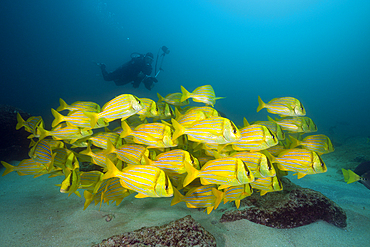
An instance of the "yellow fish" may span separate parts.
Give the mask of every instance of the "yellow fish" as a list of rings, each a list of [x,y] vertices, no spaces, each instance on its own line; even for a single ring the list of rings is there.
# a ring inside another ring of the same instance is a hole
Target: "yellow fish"
[[[226,188],[232,186],[236,186],[244,184],[249,183],[255,179],[249,168],[243,162],[241,159],[227,157],[225,158],[221,158],[208,161],[200,170],[198,170],[188,164],[185,163],[185,167],[188,173],[188,174],[184,180],[184,187],[191,183],[195,179],[199,177],[203,185],[214,184],[220,184],[219,189]]]
[[[268,192],[280,191],[283,190],[283,186],[281,182],[278,178],[279,177],[268,177],[264,178],[259,178],[252,182],[251,183],[252,188],[260,190],[260,195],[262,196],[266,194]]]
[[[20,176],[27,175],[36,175],[33,177],[37,177],[40,176],[49,172],[47,167],[43,164],[35,161],[32,159],[24,159],[16,166],[11,165],[5,161],[1,161],[2,164],[6,169],[2,175],[3,176],[7,175],[8,174],[13,171],[16,171]]]
[[[97,113],[101,111],[101,109],[99,105],[93,102],[83,101],[79,101],[75,102],[70,105],[67,104],[62,98],[59,99],[60,105],[57,109],[57,111],[61,111],[65,110],[74,111],[93,112]]]
[[[320,134],[318,135],[310,135],[306,137],[301,141],[300,141],[295,138],[291,136],[289,136],[292,142],[290,148],[294,148],[298,146],[301,146],[309,150],[317,152],[320,155],[332,152],[334,151],[334,148],[330,140],[326,135]]]
[[[157,94],[158,98],[159,98],[158,102],[162,102],[163,101],[171,105],[180,107],[181,106],[187,105],[189,104],[189,100],[181,101],[182,95],[182,93],[173,93],[169,94],[165,97],[163,98],[158,92]]]
[[[206,119],[198,121],[189,127],[185,127],[178,123],[175,119],[171,119],[175,132],[173,136],[173,140],[184,134],[188,135],[189,140],[206,143],[211,143],[224,144],[237,141],[240,139],[241,135],[239,131],[233,122],[228,119],[220,117],[211,117]]]
[[[106,151],[104,152],[111,153],[115,153],[117,156],[117,158],[129,164],[134,165],[145,165],[147,160],[144,158],[149,156],[149,152],[148,148],[142,145],[129,144],[125,144],[116,148],[110,143],[110,145],[108,142],[108,147]]]
[[[68,193],[68,197],[69,196],[73,193],[74,193],[78,196],[81,197],[80,193],[76,190],[79,188],[80,182],[80,173],[78,168],[75,169],[71,171],[69,169],[65,169],[65,174],[66,176],[61,185],[60,192],[63,193]]]
[[[194,168],[199,169],[199,163],[197,159],[193,157],[190,153],[184,150],[179,149],[175,149],[175,150],[168,151],[160,154],[156,157],[155,161],[149,160],[147,161],[147,165],[151,165],[161,169],[167,174],[170,175],[177,175],[186,173],[185,163],[189,164],[194,167]]]
[[[327,171],[327,167],[319,155],[315,152],[309,150],[296,148],[294,149],[290,149],[282,151],[275,159],[277,163],[278,168],[283,171],[293,171],[298,173],[298,180],[308,174],[312,174],[323,173]]]
[[[142,103],[144,108],[136,114],[140,115],[140,120],[142,121],[146,118],[153,118],[158,116],[159,114],[159,110],[155,101],[152,100],[147,98],[142,98],[140,99]]]
[[[22,118],[19,112],[17,112],[17,121],[16,130],[18,130],[22,127],[24,127],[26,131],[30,132],[31,133],[36,134],[36,130],[37,128],[43,121],[41,116],[33,116],[29,117],[26,121]]]
[[[277,114],[281,116],[304,116],[306,113],[305,109],[302,104],[298,99],[291,97],[287,97],[275,98],[268,102],[269,103],[264,103],[260,97],[261,96],[258,96],[258,100],[259,104],[257,110],[258,113],[261,109],[266,108],[269,113]]]
[[[104,175],[102,179],[104,180],[109,178],[116,177],[120,178],[121,186],[139,193],[134,197],[138,198],[153,197],[169,197],[173,196],[173,188],[171,183],[169,179],[162,170],[156,167],[152,166],[145,165],[133,166],[128,166],[120,172],[115,165],[114,165],[108,158],[106,162],[108,171]]]
[[[272,177],[276,175],[276,172],[273,165],[272,165],[270,160],[265,154],[258,152],[235,152],[234,154],[230,155],[230,157],[237,158],[241,159],[248,167],[251,171],[255,178],[268,177]]]
[[[253,190],[250,184],[249,183],[247,184],[237,186],[233,186],[229,187],[224,190],[224,204],[230,201],[234,201],[237,208],[241,207],[240,206],[240,201],[253,193]]]
[[[215,185],[205,185],[207,186],[196,187],[191,189],[187,192],[185,196],[180,193],[177,189],[174,189],[174,197],[171,203],[171,207],[172,206],[180,202],[185,202],[188,208],[206,208],[207,214],[211,213],[213,209],[217,209],[222,199],[223,195],[222,191],[218,191]]]
[[[143,144],[148,146],[148,148],[159,148],[174,147],[178,145],[178,141],[172,138],[173,132],[172,127],[166,124],[162,123],[153,123],[143,124],[138,126],[133,130],[129,127],[125,121],[122,121],[122,127],[121,138],[125,138],[127,136],[132,136],[135,143],[139,144]]]
[[[43,124],[41,124],[38,128],[36,133],[40,136],[39,139],[42,139],[48,136],[52,136],[54,139],[59,140],[71,140],[71,143],[79,139],[89,136],[93,134],[93,131],[90,129],[84,129],[76,127],[73,127],[65,125],[58,125],[57,127],[50,131],[48,131],[43,128]]]
[[[182,93],[181,102],[182,102],[190,98],[192,98],[194,102],[199,102],[204,103],[208,105],[214,106],[217,99],[222,99],[225,97],[215,97],[215,93],[212,86],[210,85],[205,85],[203,86],[197,87],[192,93],[188,92],[182,85],[181,88]]]
[[[65,121],[69,124],[76,127],[85,128],[91,128],[91,119],[84,114],[84,112],[80,111],[73,111],[68,114],[68,116],[64,116],[60,114],[60,113],[53,109],[51,109],[53,115],[55,119],[52,123],[52,127],[56,126],[60,123]],[[109,125],[109,123],[102,118],[99,118],[94,128],[99,128],[104,127]]]
[[[90,112],[85,112],[83,113],[91,119],[91,127],[93,128],[100,118],[104,118],[108,122],[115,121],[113,120],[119,119],[124,120],[140,111],[144,108],[143,104],[140,99],[133,95],[129,94],[121,94],[108,102],[103,106],[102,111],[98,113]]]
[[[236,141],[231,143],[233,148],[240,151],[247,150],[257,151],[262,150],[269,148],[278,144],[278,139],[276,135],[266,127],[262,125],[254,124],[240,129],[241,137],[240,139]]]

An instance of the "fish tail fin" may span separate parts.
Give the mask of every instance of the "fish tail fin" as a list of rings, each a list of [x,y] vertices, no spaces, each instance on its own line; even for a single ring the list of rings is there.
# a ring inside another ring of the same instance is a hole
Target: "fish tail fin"
[[[41,125],[37,128],[37,135],[39,135],[39,140],[41,140],[45,138],[45,137],[49,135],[49,131],[45,130],[43,126],[43,124],[39,124]]]
[[[349,177],[348,170],[347,170],[343,168],[342,167],[342,171],[345,183],[346,182],[348,182]]]
[[[85,203],[84,204],[84,209],[82,210],[85,210],[91,203],[93,201],[94,195],[90,192],[86,190],[84,192]]]
[[[216,210],[224,197],[224,192],[220,191],[215,188],[212,188],[212,192],[215,196],[216,198],[214,206],[214,207]]]
[[[352,171],[353,170],[348,170],[348,177],[347,184],[348,184],[359,181],[360,179],[361,181],[361,177],[357,174]]]
[[[113,144],[110,140],[107,140],[107,147],[104,151],[105,154],[109,154],[115,152],[116,150],[116,149]]]
[[[258,96],[258,102],[259,104],[257,108],[257,112],[258,112],[265,107],[265,104],[262,100],[260,96]]]
[[[186,90],[183,86],[181,86],[182,96],[180,101],[182,102],[188,99],[189,97],[190,99],[191,93]]]
[[[197,178],[199,174],[199,170],[195,169],[192,165],[187,162],[185,162],[184,164],[187,172],[187,176],[185,178],[183,182],[183,187],[185,187],[189,184],[195,179]]]
[[[8,174],[13,171],[14,171],[15,166],[13,166],[8,163],[4,161],[1,161],[1,163],[6,169],[2,175],[3,176],[7,175]]]
[[[161,102],[165,99],[158,93],[157,93],[158,101],[159,104]]]
[[[291,141],[290,147],[291,149],[296,147],[300,145],[300,141],[292,136],[290,134],[289,137]]]
[[[174,115],[175,119],[179,119],[182,115],[176,106],[175,111],[175,117]]]
[[[96,124],[98,121],[98,117],[97,113],[91,112],[83,112],[83,114],[87,116],[89,119],[90,117],[90,122],[91,128],[94,128]]]
[[[172,138],[173,141],[177,139],[177,138],[185,133],[185,128],[174,119],[173,118],[171,119],[172,125],[173,126],[175,130]]]
[[[127,121],[121,121],[122,133],[121,131],[120,137],[123,138],[127,137],[128,136],[132,133],[132,129],[130,127],[126,122]]]
[[[54,127],[59,124],[59,123],[63,121],[64,117],[63,115],[62,115],[58,112],[52,108],[51,109],[52,115],[53,115],[55,119],[54,119],[52,123],[52,127]]]
[[[120,172],[116,166],[114,164],[109,158],[107,158],[105,163],[107,166],[107,172],[103,175],[102,180],[108,179],[114,177],[116,177]]]
[[[21,116],[18,111],[17,114],[17,119],[16,130],[18,130],[24,125],[25,121]]]
[[[174,197],[171,202],[171,206],[172,206],[182,201],[184,197],[175,187],[174,189],[173,187]]]
[[[66,109],[68,106],[68,104],[61,98],[59,99],[60,105],[57,109],[57,111],[61,111]]]

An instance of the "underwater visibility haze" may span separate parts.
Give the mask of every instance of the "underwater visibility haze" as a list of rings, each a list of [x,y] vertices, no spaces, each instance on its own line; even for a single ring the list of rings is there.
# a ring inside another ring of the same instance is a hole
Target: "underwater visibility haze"
[[[325,150],[307,152],[322,166],[316,170],[296,169],[283,164],[284,155],[279,156],[280,162],[278,168],[283,172],[296,171],[300,180],[323,175],[327,168],[329,176],[336,177],[331,184],[341,183],[348,187],[362,185],[358,183],[346,185],[344,181],[351,183],[359,181],[366,186],[361,195],[368,193],[369,183],[364,180],[369,178],[370,143],[369,110],[370,76],[370,2],[363,0],[304,0],[300,1],[286,0],[229,0],[131,1],[127,0],[37,1],[4,0],[0,5],[0,43],[1,51],[0,68],[2,79],[0,94],[0,104],[17,107],[35,116],[41,116],[46,125],[31,130],[32,134],[41,139],[57,135],[47,131],[62,121],[57,111],[62,111],[62,99],[69,104],[78,101],[98,103],[94,109],[86,108],[76,118],[79,125],[90,128],[83,136],[60,137],[65,143],[79,145],[81,139],[92,134],[92,128],[108,126],[111,121],[139,114],[141,119],[160,117],[141,112],[145,103],[136,98],[147,98],[157,102],[159,94],[164,97],[171,93],[179,93],[180,101],[191,100],[192,106],[211,106],[220,113],[212,123],[202,122],[201,128],[213,126],[212,135],[199,137],[192,132],[200,130],[193,126],[186,126],[177,118],[162,124],[157,131],[167,131],[168,126],[174,129],[176,137],[160,136],[155,142],[145,142],[134,134],[140,130],[132,129],[123,120],[121,138],[132,135],[135,142],[149,147],[164,148],[184,145],[178,137],[184,135],[191,136],[189,141],[220,145],[214,149],[221,153],[231,146],[237,151],[244,150],[236,143],[244,134],[241,126],[248,127],[244,118],[249,122],[273,120],[267,117],[302,116],[306,114],[315,122],[314,128],[308,119],[305,133],[312,132],[326,144]],[[153,70],[162,68],[150,92],[143,83],[136,89],[131,84],[116,86],[114,82],[104,80],[99,65],[105,64],[107,71],[112,71],[130,60],[132,53],[145,54],[149,52],[154,54]],[[173,205],[188,199],[169,184],[161,168],[153,168],[152,172],[166,185],[155,191],[135,190],[136,183],[120,182],[129,195],[134,190],[140,198],[151,196],[175,197]],[[188,173],[184,187],[200,176],[203,185],[207,184],[207,168],[185,164],[182,173]],[[128,175],[137,175],[133,168],[125,173],[104,159],[100,165],[107,170],[102,179],[126,179]],[[103,144],[106,156],[119,152],[117,142]],[[51,151],[36,162],[47,164],[54,159]],[[76,198],[74,190],[62,183],[60,190]],[[354,160],[367,168],[359,174],[353,173],[357,165]],[[308,140],[296,136],[290,139],[297,145]],[[253,151],[259,151],[276,145],[278,141],[264,140],[269,146]],[[270,133],[267,138],[277,138],[278,134],[269,132],[267,127],[263,127],[264,133]],[[227,138],[218,139],[220,133],[235,132]],[[111,112],[117,105],[121,110],[119,117]],[[153,156],[137,161],[148,165]],[[312,183],[317,191],[321,183],[315,178]],[[85,143],[83,154],[88,156],[90,146]],[[66,178],[76,176],[70,166]],[[207,191],[219,199],[213,187]],[[214,208],[207,205],[203,207],[210,213]],[[236,182],[220,189],[243,184]],[[209,113],[201,113],[200,117],[209,118]],[[335,201],[336,194],[325,195]],[[368,206],[367,201],[360,199],[362,205]],[[121,111],[126,107],[130,108],[129,113]],[[233,158],[228,164],[239,163]],[[168,47],[169,52],[165,54],[163,47]],[[3,164],[9,173],[12,168]],[[343,157],[351,157],[346,164]],[[250,183],[249,175],[243,178]],[[348,221],[356,217],[350,214]],[[99,200],[91,197],[89,202]],[[58,144],[42,143],[51,146]],[[342,148],[352,146],[351,150]],[[38,151],[34,148],[32,154]]]

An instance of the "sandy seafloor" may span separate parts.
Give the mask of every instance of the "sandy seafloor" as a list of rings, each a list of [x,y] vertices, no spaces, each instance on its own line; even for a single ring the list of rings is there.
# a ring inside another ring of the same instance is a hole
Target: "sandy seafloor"
[[[113,235],[135,230],[145,226],[162,225],[190,214],[196,220],[212,234],[216,237],[217,246],[265,246],[369,246],[370,240],[370,191],[360,183],[348,184],[344,183],[340,169],[358,164],[354,159],[360,156],[370,159],[370,144],[364,136],[346,140],[341,146],[337,147],[334,153],[323,155],[323,159],[329,168],[327,173],[307,176],[299,180],[289,176],[292,181],[299,185],[319,191],[342,207],[347,212],[347,226],[344,230],[322,221],[305,226],[292,229],[275,229],[244,220],[227,223],[218,223],[222,214],[221,210],[215,211],[208,215],[200,210],[186,208],[185,202],[170,207],[171,198],[145,199],[135,199],[132,195],[124,200],[119,206],[103,204],[101,208],[92,204],[83,212],[84,199],[74,195],[61,194],[58,187],[54,185],[62,182],[62,177],[50,178],[46,175],[36,178],[29,176],[19,176],[14,172],[0,178],[0,200],[1,204],[0,217],[0,246],[89,246]],[[108,213],[114,215],[113,221],[106,222],[105,217]],[[225,209],[233,207],[233,203],[222,205],[219,209]]]

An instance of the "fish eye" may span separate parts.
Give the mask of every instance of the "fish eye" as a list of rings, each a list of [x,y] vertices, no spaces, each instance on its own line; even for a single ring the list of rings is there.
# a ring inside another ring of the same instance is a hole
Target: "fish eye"
[[[272,171],[272,168],[271,163],[269,159],[267,159],[267,164],[269,172],[271,169]]]
[[[235,126],[232,122],[231,125],[233,129],[233,133],[236,134],[237,132],[237,131]]]

